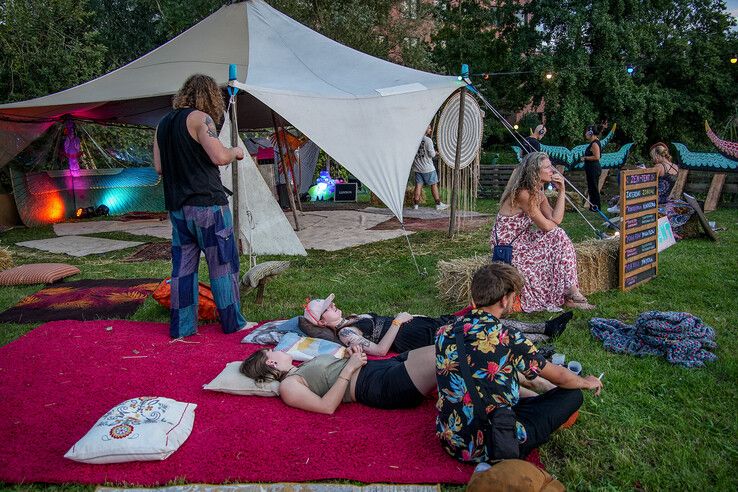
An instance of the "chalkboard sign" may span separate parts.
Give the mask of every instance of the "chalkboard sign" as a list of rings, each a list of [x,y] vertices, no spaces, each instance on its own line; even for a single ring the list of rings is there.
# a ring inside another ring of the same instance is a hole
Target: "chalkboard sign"
[[[622,171],[620,183],[620,208],[622,215],[620,234],[620,290],[628,290],[656,276],[658,267],[658,186],[657,175],[653,170],[638,170]]]
[[[356,181],[351,183],[341,183],[335,185],[334,202],[357,202],[357,185]]]

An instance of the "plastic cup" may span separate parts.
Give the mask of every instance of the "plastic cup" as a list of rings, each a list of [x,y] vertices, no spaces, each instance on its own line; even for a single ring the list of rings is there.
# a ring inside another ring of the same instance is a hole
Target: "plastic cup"
[[[565,354],[555,353],[553,355],[551,360],[553,364],[563,366],[565,362]]]
[[[579,375],[581,373],[582,369],[582,364],[577,361],[571,360],[573,361],[570,361],[567,367],[571,371],[575,374]]]

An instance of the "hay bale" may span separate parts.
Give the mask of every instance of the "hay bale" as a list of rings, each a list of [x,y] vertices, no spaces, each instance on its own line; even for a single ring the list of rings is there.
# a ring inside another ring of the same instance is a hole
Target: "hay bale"
[[[617,288],[619,284],[619,254],[620,242],[618,238],[607,240],[588,240],[574,244],[577,260],[577,272],[581,292],[585,295]]]
[[[466,305],[471,302],[471,280],[473,275],[478,269],[489,261],[489,256],[474,256],[476,257],[448,260],[449,261],[440,260],[437,265],[439,273],[439,277],[436,283],[439,290],[439,295],[442,300],[453,304]]]
[[[574,244],[577,257],[577,268],[580,287],[581,292],[586,295],[593,293],[617,288],[619,284],[619,238],[609,240],[589,240]],[[436,285],[439,291],[439,297],[446,302],[457,305],[465,305],[471,303],[471,280],[474,272],[489,261],[490,256],[474,256],[476,257],[447,260],[440,260],[437,264],[439,275]]]
[[[0,271],[12,268],[14,266],[11,255],[10,250],[6,248],[0,247]]]

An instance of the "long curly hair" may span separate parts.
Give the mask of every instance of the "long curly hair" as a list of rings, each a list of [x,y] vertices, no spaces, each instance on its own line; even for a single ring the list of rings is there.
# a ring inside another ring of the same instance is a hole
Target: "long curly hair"
[[[670,154],[667,145],[662,142],[658,142],[651,147],[649,154],[652,162],[656,163],[662,159],[666,159],[670,163],[674,162]]]
[[[220,122],[223,116],[225,108],[223,93],[213,78],[202,74],[194,74],[187,79],[172,101],[174,109],[185,108],[193,108],[202,111],[210,116],[216,123]]]
[[[542,162],[549,157],[545,152],[533,152],[526,155],[521,162],[512,173],[500,200],[501,205],[509,198],[511,199],[511,205],[515,208],[520,190],[527,190],[531,196],[535,196],[537,191],[540,190],[542,184],[540,176]]]

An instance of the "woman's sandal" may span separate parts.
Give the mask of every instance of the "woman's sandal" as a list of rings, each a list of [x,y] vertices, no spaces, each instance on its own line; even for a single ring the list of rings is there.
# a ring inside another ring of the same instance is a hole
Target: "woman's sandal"
[[[589,303],[585,297],[580,295],[576,297],[570,297],[565,300],[564,306],[577,309],[588,310],[593,310],[596,306]]]

